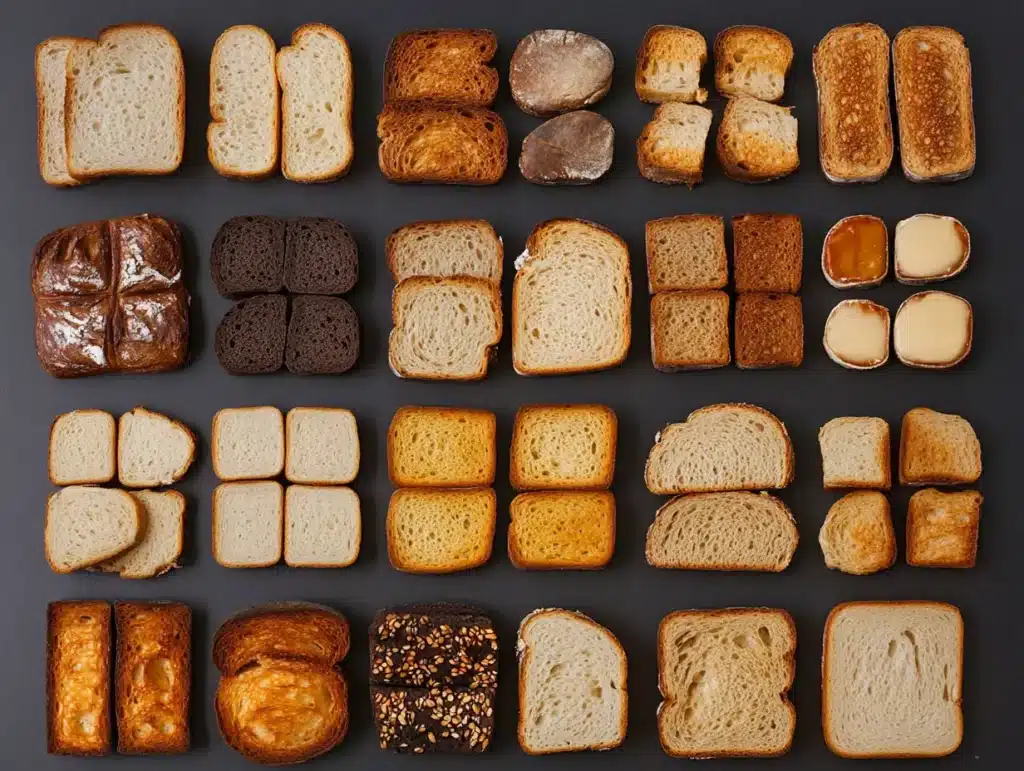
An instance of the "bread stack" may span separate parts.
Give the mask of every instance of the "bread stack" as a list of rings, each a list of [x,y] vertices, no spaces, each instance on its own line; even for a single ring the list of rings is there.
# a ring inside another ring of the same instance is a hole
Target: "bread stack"
[[[222,409],[214,416],[211,443],[214,472],[222,481],[213,494],[213,552],[217,563],[230,568],[270,567],[283,559],[289,566],[342,568],[352,565],[358,557],[362,533],[359,497],[348,485],[357,477],[360,457],[356,420],[351,412],[341,408],[297,407],[289,411],[286,419],[276,407]],[[276,478],[282,474],[290,484],[286,490]]]

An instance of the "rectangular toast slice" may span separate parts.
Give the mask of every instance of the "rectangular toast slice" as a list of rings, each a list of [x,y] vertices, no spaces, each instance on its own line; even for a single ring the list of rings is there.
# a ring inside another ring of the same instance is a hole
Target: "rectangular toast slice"
[[[413,573],[440,574],[472,569],[484,564],[491,558],[496,522],[496,500],[493,488],[431,490],[427,489],[405,488],[395,491],[391,498],[386,521],[387,544],[389,560],[396,570]]]
[[[573,404],[569,405],[523,405],[516,414],[510,450],[510,484],[518,491],[567,489],[578,490],[603,490],[611,486],[614,474],[618,432],[617,416],[610,407],[593,404]]]
[[[483,29],[427,29],[404,32],[393,38],[386,55],[384,74],[384,101],[435,100],[470,106],[487,107],[493,103],[498,92],[499,78],[497,70],[489,64],[497,51],[498,43],[494,32]]]
[[[906,560],[908,565],[919,567],[958,568],[972,568],[976,563],[978,536],[983,495],[973,490],[942,492],[933,488],[917,491],[910,499],[907,510],[906,533]]]
[[[392,419],[387,438],[389,478],[395,487],[479,487],[493,485],[496,469],[496,444],[497,422],[495,414],[489,411],[465,408],[407,406],[398,409]]]
[[[519,569],[574,569],[585,570],[603,568],[612,558],[615,550],[616,530],[615,499],[613,493],[606,491],[551,491],[522,493],[511,502],[508,541],[509,560]]]
[[[684,214],[647,221],[645,231],[645,243],[649,292],[653,294],[668,290],[684,290],[723,289],[727,286],[729,273],[724,220],[720,215]]]

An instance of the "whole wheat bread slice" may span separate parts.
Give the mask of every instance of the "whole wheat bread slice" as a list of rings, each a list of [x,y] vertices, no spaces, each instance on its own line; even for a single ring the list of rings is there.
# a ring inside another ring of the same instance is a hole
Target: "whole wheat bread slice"
[[[722,216],[697,214],[686,214],[651,220],[646,223],[645,238],[649,290],[651,294],[667,290],[699,290],[724,289],[728,283],[728,261],[725,240],[725,226]]]
[[[196,444],[195,436],[189,428],[180,422],[140,406],[120,416],[118,427],[118,479],[124,487],[156,487],[172,484],[182,478],[187,472],[195,458]]]
[[[751,97],[742,96],[730,99],[726,106],[719,129],[716,146],[717,156],[727,176],[743,182],[763,182],[779,178],[795,172],[800,164],[797,144],[798,124],[790,109],[760,101]]]
[[[725,29],[716,36],[714,47],[716,88],[724,97],[748,96],[767,102],[778,102],[783,96],[786,78],[794,56],[792,43],[787,36],[776,30],[765,27],[749,25],[737,25]]]
[[[111,481],[116,473],[116,424],[111,414],[98,410],[86,409],[69,412],[58,416],[52,424],[49,441],[48,470],[50,481],[56,485],[89,484],[101,484]]]
[[[652,120],[646,125],[637,141],[637,154],[638,166],[642,175],[652,181],[662,183],[684,183],[691,187],[702,181],[706,144],[712,121],[712,111],[701,106],[674,102],[661,105],[656,109]]]
[[[428,276],[445,277],[462,275],[483,278],[499,285],[503,272],[503,244],[493,227],[487,221],[466,219],[412,222],[395,230],[387,238],[385,248],[388,265],[396,283],[414,276]]]
[[[157,576],[176,568],[183,551],[186,503],[185,496],[176,490],[162,491],[142,490],[129,493],[142,507],[145,514],[145,531],[137,544],[114,558],[97,566],[103,572],[118,573],[122,579],[142,579]]]
[[[37,46],[35,54],[35,77],[37,101],[37,145],[40,173],[45,183],[56,186],[73,186],[81,183],[68,172],[65,118],[65,98],[67,79],[67,62],[70,51],[79,45],[90,45],[92,41],[83,38],[67,37],[53,37],[43,41]]]
[[[653,365],[657,370],[668,372],[679,370],[715,368],[728,365],[731,360],[729,337],[729,295],[719,290],[701,291],[673,291],[656,293],[651,300],[651,348]]]
[[[488,65],[498,48],[497,38],[491,30],[475,29],[431,29],[409,31],[396,36],[389,45],[384,68],[384,101],[425,100],[436,100],[471,106],[488,107],[493,103],[497,93],[499,81],[497,70]]]
[[[692,102],[705,103],[708,92],[699,85],[701,71],[707,60],[708,50],[704,37],[696,30],[670,25],[655,25],[648,29],[638,51],[635,78],[635,89],[638,96],[644,102]]]
[[[44,542],[47,561],[55,572],[68,573],[98,564],[127,550],[136,544],[145,530],[144,512],[139,502],[126,492],[107,488],[71,486],[51,495],[47,502]]]

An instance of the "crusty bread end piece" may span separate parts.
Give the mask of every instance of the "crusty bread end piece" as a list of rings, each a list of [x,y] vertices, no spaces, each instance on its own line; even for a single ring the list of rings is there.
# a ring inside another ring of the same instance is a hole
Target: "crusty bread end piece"
[[[40,173],[46,184],[63,187],[79,185],[80,181],[71,176],[68,170],[65,119],[65,96],[67,80],[67,62],[70,50],[78,45],[88,45],[93,42],[84,38],[68,37],[53,37],[43,41],[35,49],[35,78],[37,101],[37,144]]]
[[[635,77],[635,89],[638,96],[643,102],[693,102],[704,103],[707,99],[707,91],[699,86],[701,71],[707,60],[708,49],[704,37],[696,30],[670,25],[655,25],[647,30],[638,52]]]
[[[101,484],[111,481],[116,473],[117,454],[116,425],[113,416],[100,410],[85,409],[62,414],[55,419],[51,427],[49,443],[48,471],[51,482],[56,485]]]
[[[118,423],[118,479],[123,486],[132,488],[155,487],[172,484],[182,478],[187,472],[195,458],[196,442],[193,432],[181,422],[142,407],[138,407],[121,416]]]
[[[742,96],[729,99],[717,134],[716,153],[727,176],[743,182],[765,182],[791,174],[800,166],[797,142],[798,122],[789,109],[760,101],[751,97]]]
[[[855,575],[871,574],[890,568],[895,562],[897,550],[895,534],[888,499],[881,492],[860,490],[845,495],[832,505],[819,532],[819,543],[827,567]]]
[[[750,25],[740,25],[727,28],[716,36],[714,47],[716,90],[725,97],[747,96],[768,102],[778,102],[783,96],[786,76],[791,66],[794,54],[792,43],[786,35],[774,29]]]

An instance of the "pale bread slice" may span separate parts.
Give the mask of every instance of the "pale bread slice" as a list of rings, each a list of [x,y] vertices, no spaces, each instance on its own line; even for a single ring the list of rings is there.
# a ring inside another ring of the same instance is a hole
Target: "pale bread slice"
[[[433,276],[437,277],[468,276],[484,278],[500,286],[503,269],[503,242],[491,225],[484,220],[465,220],[415,221],[395,230],[387,237],[385,249],[388,265],[396,283],[415,276]]]
[[[118,573],[122,579],[141,579],[155,577],[176,568],[183,549],[186,502],[185,496],[176,490],[162,491],[143,490],[130,492],[131,496],[139,502],[145,513],[145,531],[137,544],[114,558],[96,566],[103,572]]]
[[[138,501],[122,490],[96,487],[69,486],[51,495],[48,500],[44,536],[46,557],[51,569],[58,573],[68,573],[98,564],[127,550],[136,544],[144,531],[145,525],[144,511]]]
[[[917,293],[907,298],[897,310],[893,324],[893,345],[897,357],[904,365],[925,369],[947,369],[960,365],[970,354],[973,342],[973,308],[967,300],[957,295],[940,291],[931,290]]]
[[[283,549],[284,517],[284,489],[277,481],[248,481],[223,483],[214,490],[212,510],[213,552],[215,560],[224,567],[235,568],[269,567],[280,561]]]
[[[356,419],[350,410],[339,408],[315,407],[296,407],[288,411],[286,418],[285,478],[290,482],[321,485],[348,484],[354,480],[358,473],[360,462],[360,447]]]
[[[286,489],[284,520],[284,561],[291,567],[340,568],[351,566],[358,558],[362,533],[359,495],[347,487],[291,485]]]
[[[836,417],[822,426],[818,434],[823,470],[823,482],[825,490],[851,488],[888,490],[891,485],[890,436],[888,423],[884,419],[876,417]]]
[[[525,405],[516,414],[510,449],[510,483],[518,491],[563,489],[584,490],[600,490],[610,488],[614,475],[618,429],[616,413],[610,408],[602,405],[575,404],[571,405]]]
[[[828,356],[839,365],[852,370],[871,370],[882,366],[888,361],[890,345],[890,314],[886,307],[866,299],[843,300],[834,307],[827,318],[823,335],[823,345]]]
[[[117,454],[116,426],[113,416],[100,410],[85,409],[62,414],[55,419],[50,430],[48,468],[50,481],[56,485],[102,484],[111,481],[116,474]]]
[[[45,183],[56,186],[74,186],[81,183],[68,172],[65,121],[65,96],[67,80],[67,63],[69,52],[76,46],[92,43],[88,39],[71,37],[54,37],[43,41],[37,46],[35,54],[35,76],[37,100],[37,142],[40,173]]]
[[[278,408],[270,406],[222,409],[215,415],[212,426],[211,449],[214,473],[223,481],[270,478],[279,475],[285,467],[285,438],[284,417]]]
[[[118,425],[118,477],[121,485],[132,488],[155,487],[172,484],[182,478],[187,472],[195,458],[196,444],[194,434],[182,423],[142,407],[138,407],[120,417]]]
[[[888,500],[883,493],[867,490],[858,490],[842,497],[831,506],[819,533],[819,543],[827,567],[855,575],[871,574],[890,568],[895,562],[897,550],[895,534]]]

